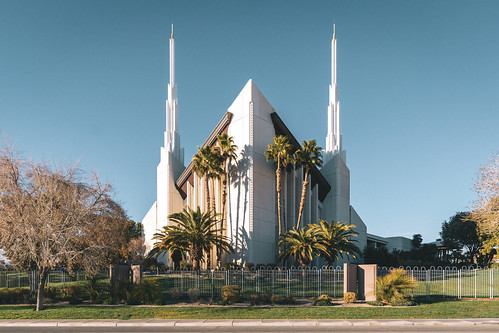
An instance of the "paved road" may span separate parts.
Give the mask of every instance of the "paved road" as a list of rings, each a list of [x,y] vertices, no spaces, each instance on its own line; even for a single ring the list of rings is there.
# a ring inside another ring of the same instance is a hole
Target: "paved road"
[[[101,332],[105,333],[122,332],[235,332],[239,333],[250,332],[355,332],[499,332],[499,319],[436,320],[166,320],[152,319],[150,320],[48,320],[44,321],[30,320],[0,320],[0,332]]]

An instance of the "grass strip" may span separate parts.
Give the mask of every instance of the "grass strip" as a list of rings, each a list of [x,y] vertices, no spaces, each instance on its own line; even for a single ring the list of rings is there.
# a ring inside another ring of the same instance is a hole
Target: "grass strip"
[[[453,301],[426,303],[416,307],[399,308],[393,307],[341,307],[337,306],[327,307],[246,307],[242,308],[230,307],[215,307],[201,306],[197,307],[131,306],[48,306],[45,311],[35,312],[33,306],[0,306],[0,319],[147,319],[151,318],[174,319],[306,319],[436,319],[497,318],[499,311],[499,301],[487,300],[473,301],[467,300],[465,301]]]

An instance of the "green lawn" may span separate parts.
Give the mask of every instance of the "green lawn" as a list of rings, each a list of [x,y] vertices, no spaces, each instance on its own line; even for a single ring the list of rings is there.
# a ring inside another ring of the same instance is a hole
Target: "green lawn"
[[[326,307],[246,307],[242,308],[228,307],[176,307],[154,306],[143,307],[133,306],[47,306],[46,310],[39,312],[34,312],[34,306],[0,306],[0,319],[141,319],[152,318],[175,319],[321,319],[410,319],[481,318],[497,318],[499,314],[499,300],[465,300],[463,301],[453,301],[426,303],[416,307],[401,308],[381,307],[342,307],[338,306]]]

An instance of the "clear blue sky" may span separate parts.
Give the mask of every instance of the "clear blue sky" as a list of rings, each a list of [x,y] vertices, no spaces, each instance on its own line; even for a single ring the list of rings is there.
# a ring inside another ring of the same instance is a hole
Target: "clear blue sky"
[[[168,42],[171,22],[175,24],[176,57],[181,141],[188,160],[215,126],[249,78],[253,80],[299,140],[315,138],[325,146],[332,24],[336,22],[338,45],[338,78],[342,114],[341,129],[351,175],[351,202],[368,226],[368,232],[385,236],[422,234],[425,242],[437,238],[443,221],[458,211],[469,209],[475,197],[472,186],[477,169],[499,145],[499,1],[150,1],[28,1],[0,0],[0,134],[14,143],[28,157],[56,161],[80,161],[83,169],[93,169],[114,185],[116,197],[134,220],[140,221],[156,198],[156,170],[165,127],[165,105],[168,76]]]

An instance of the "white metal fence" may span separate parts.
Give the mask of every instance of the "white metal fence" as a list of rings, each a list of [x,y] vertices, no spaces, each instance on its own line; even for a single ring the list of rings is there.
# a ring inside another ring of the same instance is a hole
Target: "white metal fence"
[[[285,269],[271,268],[244,270],[221,270],[195,271],[185,270],[144,272],[144,277],[155,277],[162,283],[167,292],[175,288],[182,293],[186,293],[190,288],[197,288],[204,297],[219,297],[223,285],[239,285],[244,295],[261,294],[302,297],[311,297],[327,294],[333,297],[343,297],[343,268],[337,267],[333,269]],[[487,269],[468,267],[463,268],[433,267],[428,269],[415,267],[401,267],[418,281],[418,285],[411,292],[414,297],[441,298],[492,298],[499,297],[499,269]],[[36,271],[0,271],[0,288],[29,288],[36,291],[38,281]],[[48,275],[47,286],[61,287],[67,284],[81,283],[86,277],[85,271],[77,271],[72,274],[62,271],[53,271]],[[378,267],[378,276],[383,276],[394,268]],[[109,281],[109,271],[101,271],[98,278]]]
[[[32,290],[36,290],[38,286],[38,275],[36,271],[0,271],[0,288],[29,288]],[[71,274],[65,271],[51,271],[47,278],[46,286],[62,287],[65,285],[79,283],[85,280],[87,276],[86,271],[77,271]],[[109,271],[102,271],[97,274],[99,279],[105,279],[109,280]]]
[[[432,267],[428,269],[415,267],[401,267],[410,275],[418,281],[417,287],[412,290],[413,297],[424,296],[428,298],[490,298],[499,297],[499,269],[485,269],[473,267],[465,267],[461,268],[451,267]],[[382,276],[388,273],[392,268],[382,267],[378,269],[378,276]]]
[[[334,269],[280,269],[276,268],[243,270],[220,270],[198,271],[183,270],[155,272],[148,272],[146,276],[156,277],[162,280],[167,290],[176,289],[182,293],[186,293],[189,289],[194,288],[199,290],[202,296],[211,297],[220,296],[223,285],[237,285],[241,287],[242,294],[246,296],[253,294],[261,294],[302,297],[315,297],[326,294],[336,297],[343,297],[343,270],[338,267]]]

